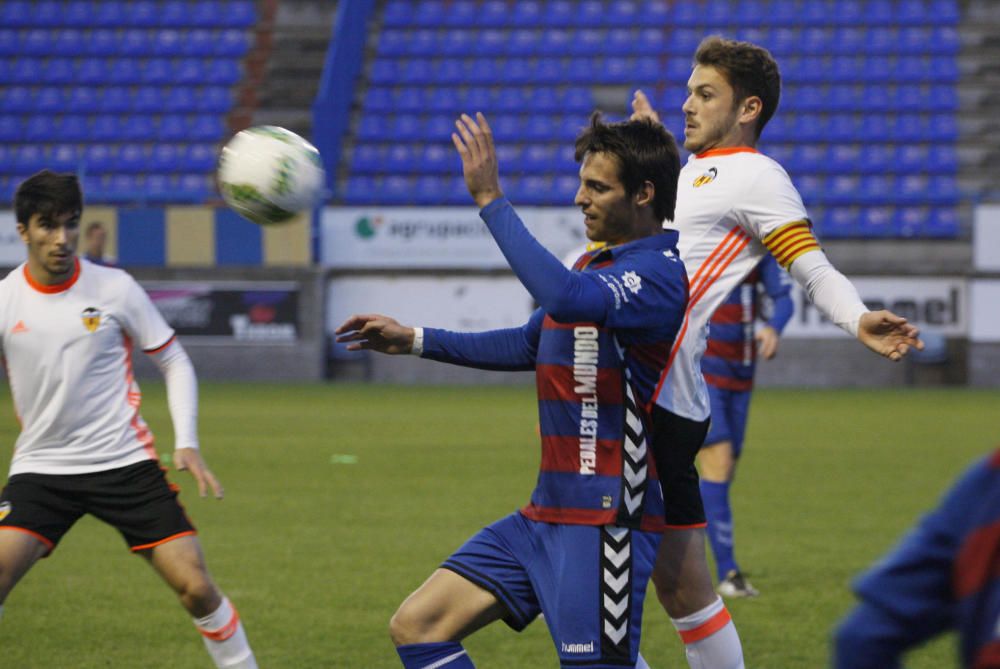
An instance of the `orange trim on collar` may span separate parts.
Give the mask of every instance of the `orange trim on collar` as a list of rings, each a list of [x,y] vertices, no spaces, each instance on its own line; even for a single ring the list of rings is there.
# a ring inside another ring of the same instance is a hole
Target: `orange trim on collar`
[[[74,257],[74,271],[70,278],[61,283],[51,285],[47,285],[37,282],[31,275],[27,263],[24,266],[24,275],[27,282],[32,288],[39,292],[47,294],[55,294],[69,289],[76,282],[79,277],[81,267],[78,259]]]
[[[731,155],[731,154],[747,152],[750,153],[760,153],[755,148],[747,146],[736,146],[734,147],[728,147],[712,149],[696,155],[697,159],[713,156]]]

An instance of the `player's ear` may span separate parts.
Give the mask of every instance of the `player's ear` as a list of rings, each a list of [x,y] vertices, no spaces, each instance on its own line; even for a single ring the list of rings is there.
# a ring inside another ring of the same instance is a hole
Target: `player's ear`
[[[634,204],[639,207],[647,206],[651,206],[655,197],[655,187],[653,183],[647,180],[642,183],[638,189],[634,197]]]
[[[761,98],[757,96],[749,96],[741,102],[739,106],[740,110],[740,123],[755,123],[762,112],[763,108],[763,104]]]
[[[27,234],[28,230],[28,224],[17,220],[16,225],[16,229],[18,233],[22,240],[26,243],[28,242],[28,238]]]

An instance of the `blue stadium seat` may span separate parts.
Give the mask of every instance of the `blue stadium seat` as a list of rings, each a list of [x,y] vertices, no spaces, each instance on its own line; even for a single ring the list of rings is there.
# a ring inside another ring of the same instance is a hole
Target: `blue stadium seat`
[[[374,201],[375,195],[378,191],[376,179],[371,176],[352,175],[347,178],[342,191],[342,195],[345,203],[352,204],[370,203]]]
[[[153,113],[162,111],[167,105],[164,89],[152,86],[143,86],[135,88],[131,101],[131,107],[134,112]]]
[[[380,31],[377,36],[377,55],[384,58],[401,56],[409,54],[409,32],[403,30],[391,29]]]
[[[441,143],[429,143],[422,145],[418,148],[417,159],[420,165],[428,172],[454,174],[460,163],[453,146]]]
[[[23,135],[16,140],[21,141],[43,143],[49,142],[57,138],[57,127],[54,117],[47,115],[38,115],[34,116],[29,116],[23,126]]]
[[[533,28],[543,24],[545,11],[541,3],[536,0],[521,0],[513,4],[510,15],[510,24],[514,26],[523,27],[529,27]]]
[[[229,8],[221,3],[211,0],[200,0],[195,3],[190,12],[191,24],[199,26],[209,28],[221,27],[227,25],[227,16]]]
[[[166,172],[171,173],[183,170],[182,160],[181,145],[173,144],[156,144],[151,147],[148,158],[144,160],[144,166],[134,171]],[[127,144],[123,149],[128,148]]]
[[[415,7],[411,19],[412,25],[426,27],[436,27],[446,25],[449,12],[445,3],[441,0],[418,0],[414,3]]]
[[[34,25],[34,10],[30,2],[23,0],[9,0],[0,4],[0,25],[9,28],[17,28],[30,26]]]
[[[208,57],[215,54],[217,41],[215,31],[199,28],[185,31],[180,46],[180,55],[185,56],[203,57]]]
[[[144,114],[135,115],[120,117],[117,125],[119,136],[117,141],[149,141],[155,136],[156,128],[151,117]]]
[[[125,4],[125,20],[128,26],[140,28],[150,28],[158,26],[160,10],[158,3],[151,0],[134,0]],[[203,0],[192,5],[190,11],[195,14],[202,5],[211,4]]]
[[[926,170],[927,172],[956,174],[959,166],[958,153],[956,147],[951,144],[937,144],[930,147]]]
[[[401,81],[400,72],[401,69],[400,62],[395,59],[388,59],[378,58],[373,61],[371,69],[370,78],[371,82],[375,84],[386,85],[392,85]]]
[[[223,21],[222,25],[226,27],[246,29],[256,24],[257,17],[254,0],[237,0],[228,2],[223,5]]]
[[[223,119],[216,115],[196,115],[188,119],[187,126],[187,139],[192,141],[211,142],[220,141],[226,132]]]
[[[679,29],[672,31],[668,36],[668,31],[662,28],[641,28],[635,43],[635,52],[653,55],[661,55],[669,53],[675,53],[674,48],[677,42],[674,40],[682,40],[685,31]],[[693,53],[693,48],[688,54]]]
[[[396,175],[390,175],[381,179],[381,188],[378,193],[379,197],[384,199],[384,204],[408,204],[413,202],[413,198],[414,184],[412,179],[408,177]]]
[[[91,140],[97,142],[116,142],[121,141],[125,138],[120,128],[120,117],[111,115],[106,112],[95,117],[90,129],[91,136]],[[118,111],[124,111],[124,109],[119,109]],[[125,90],[123,89],[114,89],[117,90]]]
[[[149,36],[149,54],[159,57],[174,57],[184,54],[184,37],[180,31],[166,29],[152,31]]]
[[[172,82],[175,71],[175,67],[172,62],[161,58],[151,58],[145,60],[141,68],[141,84],[149,86],[161,86]]]
[[[132,85],[141,83],[142,79],[142,72],[137,62],[132,59],[121,58],[117,59],[110,59],[104,72],[104,80],[108,83],[120,85]]]
[[[815,175],[805,175],[796,178],[794,182],[802,197],[806,204],[815,203],[820,203],[825,191],[825,179]]]
[[[13,84],[36,85],[43,80],[41,62],[39,59],[31,58],[19,58],[15,60],[5,59],[0,60],[0,84]]]
[[[360,120],[357,131],[357,137],[359,140],[372,141],[381,141],[390,136],[387,117],[379,115],[364,115]]]
[[[826,163],[825,170],[821,170],[817,169],[817,171],[826,171],[837,174],[842,174],[853,173],[857,171],[862,160],[862,148],[856,144],[838,143],[831,144],[826,156]]]
[[[622,28],[615,28],[605,32],[603,51],[609,55],[620,56],[625,56],[637,54],[643,54],[649,56],[657,56],[656,52],[650,53],[641,51],[631,30]]]
[[[350,169],[352,174],[368,174],[377,173],[386,167],[385,154],[384,145],[365,143],[359,143],[352,149],[350,161]]]
[[[934,175],[929,178],[929,201],[943,205],[957,205],[961,195],[955,175]]]
[[[557,153],[555,145],[537,143],[533,143],[524,147],[523,158],[519,166],[522,169],[526,172],[537,173],[549,173],[557,170]]]
[[[414,184],[413,201],[418,204],[427,205],[441,205],[446,198],[450,180],[436,175],[424,175],[416,178]]]
[[[894,196],[897,202],[904,204],[923,204],[929,201],[929,181],[927,177],[922,175],[906,175],[900,177],[896,183],[896,192]]]
[[[240,81],[242,75],[240,63],[232,59],[216,59],[207,61],[207,68],[206,61],[201,61],[203,67],[204,77],[203,81],[208,84],[221,85],[233,85]]]
[[[152,167],[151,163],[143,146],[136,144],[127,144],[120,146],[116,158],[116,170],[127,173],[141,173]]]
[[[576,3],[568,0],[548,0],[543,15],[543,21],[544,25],[563,28],[574,24],[574,18],[577,11]]]
[[[57,139],[64,142],[83,142],[90,141],[91,137],[87,118],[78,114],[68,114],[61,117],[58,122],[56,136],[47,140]]]
[[[826,208],[824,215],[815,221],[820,239],[840,239],[858,236],[858,232],[860,228],[860,212],[857,207],[842,206],[840,207],[830,207]]]
[[[181,149],[179,159],[182,170],[194,172],[209,172],[216,168],[218,161],[218,154],[211,144],[202,144],[193,144]]]
[[[168,28],[183,28],[189,26],[191,21],[188,3],[169,0],[162,4],[159,20],[159,25]]]
[[[93,172],[106,172],[115,169],[117,158],[110,145],[97,143],[89,145],[84,149],[82,156],[82,162],[86,170]]]
[[[14,169],[22,174],[29,174],[37,171],[49,166],[49,161],[42,146],[37,144],[24,144],[15,146]]]
[[[897,156],[898,152],[894,146],[887,144],[868,144],[862,151],[862,155],[857,168],[861,173],[880,173],[898,170],[898,165]]]
[[[468,0],[462,0],[451,5],[444,19],[444,24],[449,26],[458,27],[471,27],[479,25],[479,18],[477,9],[475,4]]]
[[[931,213],[929,208],[924,206],[902,206],[895,209],[895,226],[900,236],[907,237],[920,237],[924,235],[924,231],[931,219]]]
[[[867,24],[865,8],[859,0],[835,0],[832,19],[834,24],[842,26],[850,26]]]
[[[504,27],[509,23],[510,7],[508,3],[503,0],[485,0],[478,6],[477,19],[477,24],[482,28],[491,28]]]
[[[0,88],[0,113],[7,114],[21,112],[35,111],[31,89],[26,86],[4,86]]]
[[[934,114],[929,117],[928,121],[927,136],[931,141],[940,142],[954,141],[958,139],[959,131],[957,118],[952,114]]]
[[[932,19],[931,23],[935,25],[957,25],[960,19],[960,13],[958,5],[955,0],[930,0],[927,9],[927,13]]]
[[[474,32],[466,29],[452,29],[445,32],[443,38],[438,42],[439,55],[444,56],[467,57],[470,53],[474,53],[476,37]]]
[[[162,111],[169,113],[190,113],[196,111],[198,107],[195,90],[192,86],[176,86],[167,90],[164,95],[164,103]]]
[[[928,221],[921,228],[921,236],[932,238],[954,238],[959,236],[960,232],[960,221],[958,213],[953,207],[935,207],[932,211]]]
[[[229,111],[233,105],[233,96],[232,92],[228,87],[216,86],[203,86],[198,89],[198,94],[196,98],[197,106],[197,110],[201,112],[224,113]]]
[[[416,8],[411,0],[395,0],[387,3],[383,17],[384,27],[407,28],[411,26],[414,12]]]
[[[862,209],[861,214],[861,231],[866,238],[889,238],[899,236],[901,232],[895,210],[889,206],[873,206]]]

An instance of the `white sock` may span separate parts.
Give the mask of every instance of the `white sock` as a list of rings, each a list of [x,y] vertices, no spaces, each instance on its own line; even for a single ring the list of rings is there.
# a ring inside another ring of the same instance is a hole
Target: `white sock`
[[[218,669],[257,669],[257,665],[238,614],[227,598],[223,596],[223,601],[216,611],[202,619],[193,619],[202,635],[205,646]]]
[[[638,656],[637,662],[634,669],[651,669],[648,664],[640,653]]]
[[[685,617],[677,619],[671,619],[685,644],[686,655],[690,669],[744,669],[742,650],[738,634],[729,614],[720,597],[713,603],[703,609]]]

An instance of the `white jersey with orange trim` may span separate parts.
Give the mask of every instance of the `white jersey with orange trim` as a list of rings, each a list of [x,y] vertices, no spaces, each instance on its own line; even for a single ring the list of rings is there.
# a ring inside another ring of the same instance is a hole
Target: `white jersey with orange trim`
[[[708,322],[720,303],[770,251],[786,271],[794,260],[806,252],[819,249],[800,196],[784,169],[775,161],[747,146],[712,150],[690,157],[680,172],[674,225],[664,226],[680,230],[678,248],[687,269],[690,283],[690,297],[685,319],[654,397],[657,404],[671,412],[692,420],[702,421],[709,417],[710,407],[707,390],[701,370],[701,358],[706,346]]]
[[[124,271],[78,260],[73,276],[61,285],[45,286],[32,280],[24,263],[0,281],[0,342],[21,432],[16,442],[10,474],[31,473],[66,475],[108,470],[156,458],[152,434],[139,413],[141,396],[131,368],[133,346],[150,353],[163,349],[174,339],[174,333],[137,282]]]

